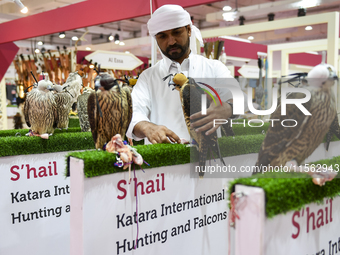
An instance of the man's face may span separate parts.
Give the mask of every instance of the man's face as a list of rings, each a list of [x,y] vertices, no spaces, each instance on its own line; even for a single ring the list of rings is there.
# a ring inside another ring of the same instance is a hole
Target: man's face
[[[189,38],[191,34],[191,30],[190,26],[185,26],[183,27],[177,28],[160,32],[155,36],[159,47],[164,55],[168,57],[169,59],[174,60],[181,63],[188,55],[190,51],[190,40]]]

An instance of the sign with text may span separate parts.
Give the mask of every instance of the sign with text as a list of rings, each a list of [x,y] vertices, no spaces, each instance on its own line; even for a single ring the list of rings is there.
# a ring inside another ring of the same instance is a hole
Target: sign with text
[[[86,56],[85,59],[92,62],[93,63],[98,62],[96,63],[100,64],[101,68],[107,69],[124,70],[132,70],[143,64],[143,62],[138,58],[134,55],[130,53],[126,53],[109,51],[104,51],[98,50]]]
[[[197,178],[190,178],[190,164],[149,169],[144,172],[137,170],[129,182],[127,172],[107,175],[91,178],[84,178],[83,167],[83,161],[72,157],[70,163],[72,192],[71,197],[71,255],[94,254],[108,255],[135,254],[196,254],[212,254],[216,255],[225,254],[228,249],[228,208],[226,198],[229,178],[205,178],[201,180]]]
[[[258,79],[259,77],[259,71],[260,71],[258,67],[256,66],[244,65],[237,71],[244,77],[250,79]],[[265,74],[265,72],[263,69],[262,71],[262,75],[264,78]]]
[[[21,255],[19,254],[52,255],[69,254],[70,240],[70,233],[69,229],[70,219],[70,191],[69,180],[64,177],[65,165],[65,156],[68,152],[60,152],[58,153],[52,153],[3,157],[0,158],[0,168],[2,171],[2,176],[0,179],[0,246],[0,254]]]
[[[328,198],[324,198],[322,203],[313,203],[305,205],[300,211],[290,211],[285,214],[278,215],[271,219],[265,218],[264,210],[260,211],[259,209],[264,208],[264,196],[259,199],[254,199],[256,193],[259,188],[240,185],[236,185],[236,192],[246,194],[235,207],[239,216],[236,220],[236,237],[235,239],[236,255],[257,254],[269,255],[273,254],[282,255],[286,254],[333,255],[340,253],[340,231],[339,233],[340,219],[339,215],[340,207],[340,197]],[[259,222],[261,222],[260,218],[263,218],[261,226],[254,227]],[[253,231],[249,231],[253,226]],[[252,239],[248,234],[251,233]]]

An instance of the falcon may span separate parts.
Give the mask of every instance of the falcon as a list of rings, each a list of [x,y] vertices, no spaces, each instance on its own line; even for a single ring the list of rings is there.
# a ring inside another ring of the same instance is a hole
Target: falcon
[[[125,86],[118,85],[117,81],[107,74],[101,74],[99,89],[95,92],[91,93],[88,99],[88,115],[93,139],[95,143],[95,147],[98,149],[102,149],[105,144],[110,141],[113,136],[117,134],[121,135],[122,139],[124,139],[128,127],[131,121],[132,115],[132,103],[130,89]]]
[[[278,119],[280,122],[286,119],[294,119],[297,123],[290,121],[286,121],[285,125],[290,127],[286,127],[276,122],[270,126],[260,149],[256,165],[261,172],[264,166],[286,166],[290,167],[290,171],[297,171],[306,172],[314,178],[313,181],[315,184],[322,185],[328,180],[334,178],[335,174],[327,170],[317,174],[307,167],[297,167],[319,146],[336,116],[336,103],[332,88],[337,78],[335,68],[326,64],[320,64],[313,68],[308,74],[306,81],[307,84],[301,87],[311,92],[311,96],[310,100],[302,105],[312,114],[307,116],[293,104],[287,104],[287,115],[281,115],[281,109],[280,105],[273,113],[270,119]],[[305,98],[305,94],[301,93],[292,93],[287,97],[290,99],[298,99]]]
[[[73,104],[77,102],[77,99],[80,94],[80,91],[82,87],[82,79],[80,75],[76,72],[70,73],[65,83],[61,87],[57,85],[54,86],[55,93],[54,94],[54,99],[57,105],[58,117],[59,117],[58,122],[57,128],[61,129],[65,128],[66,129],[68,128],[69,120],[69,113],[71,110]]]
[[[196,132],[195,130],[196,128],[191,127],[191,122],[195,122],[189,119],[192,114],[202,111],[201,110],[201,96],[204,92],[199,86],[192,78],[187,78],[183,73],[179,73],[173,76],[173,80],[169,82],[169,86],[172,85],[174,86],[173,90],[175,89],[180,92],[180,97],[182,105],[183,112],[188,131],[192,139],[194,144],[197,146],[199,154],[199,165],[200,169],[199,174],[199,178],[203,178],[204,172],[202,171],[205,167],[208,149],[211,149],[220,158],[222,163],[225,165],[225,163],[220,153],[219,147],[217,139],[217,133],[215,132],[212,134],[207,136],[201,132]],[[164,78],[164,80],[168,78],[168,76]]]
[[[88,116],[88,112],[87,108],[88,104],[88,99],[91,93],[95,91],[89,87],[85,87],[82,94],[78,97],[77,102],[77,106],[79,121],[82,133],[83,132],[91,131],[90,130],[90,125]]]
[[[33,88],[30,92],[27,93],[24,108],[24,114],[26,123],[28,127],[30,127],[34,135],[52,134],[57,125],[58,121],[58,116],[57,109],[53,94],[50,90],[52,89],[52,82],[43,80],[38,82],[37,88]]]

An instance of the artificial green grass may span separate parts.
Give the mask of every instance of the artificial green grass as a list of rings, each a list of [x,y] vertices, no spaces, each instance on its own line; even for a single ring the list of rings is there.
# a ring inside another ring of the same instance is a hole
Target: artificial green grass
[[[150,164],[150,167],[144,164],[142,168],[151,168],[165,166],[177,165],[189,163],[198,160],[198,155],[196,147],[187,147],[186,145],[178,144],[154,144],[156,145],[134,146],[142,156],[144,160]],[[84,160],[84,171],[86,177],[92,177],[112,173],[124,171],[120,168],[113,165],[116,161],[116,154],[109,153],[101,150],[97,151],[71,152],[66,157],[70,156],[82,159]],[[223,157],[252,153],[257,153],[265,136],[261,134],[261,135],[238,136],[232,137],[223,137],[219,139],[220,150]]]
[[[301,173],[266,173],[262,174],[257,174],[247,178],[241,178],[233,180],[230,184],[229,189],[229,196],[234,190],[234,186],[237,184],[259,187],[265,190],[266,206],[266,214],[269,219],[276,215],[288,212],[294,210],[300,210],[304,205],[315,202],[315,203],[319,203],[326,197],[332,198],[340,195],[340,178],[336,178],[322,186],[315,185],[309,175]],[[327,164],[328,166],[338,164],[340,165],[340,156],[331,159],[314,162],[314,164]]]
[[[190,157],[189,148],[184,145],[180,144],[157,144],[153,145],[146,145],[134,146],[144,159],[149,165],[143,164],[142,167],[143,169],[189,163],[190,161]],[[84,160],[84,171],[86,177],[92,177],[124,171],[128,171],[113,165],[116,161],[116,154],[115,154],[100,150],[90,150],[92,151],[76,152],[72,152],[68,153],[67,157],[75,157]],[[139,166],[136,166],[136,170],[140,168]]]
[[[259,126],[261,123],[251,123],[249,124],[253,126],[257,126],[258,127],[252,127],[248,126],[248,121],[246,120],[239,120],[235,119],[237,120],[233,120],[233,125],[232,127],[235,134],[235,136],[244,135],[249,135],[262,134],[266,132],[271,124],[272,123],[264,123],[261,127]],[[243,124],[244,122],[242,121],[245,121],[245,128]],[[236,123],[243,123],[241,124],[234,124]]]
[[[31,154],[48,153],[66,151],[94,149],[94,143],[90,132],[63,132],[59,133],[57,132],[45,140],[40,137],[30,137],[26,136],[16,137],[4,137],[0,138],[0,157],[6,156],[23,155]]]
[[[76,127],[80,127],[79,120],[79,118],[75,117],[70,117],[69,120],[69,128]]]
[[[29,131],[29,129],[12,129],[10,130],[4,130],[0,131],[0,138],[5,137],[11,137],[9,136],[16,137],[25,136]],[[74,128],[70,128],[61,130],[57,129],[55,129],[54,134],[62,133],[66,133],[81,132],[81,128],[80,127],[76,127]]]

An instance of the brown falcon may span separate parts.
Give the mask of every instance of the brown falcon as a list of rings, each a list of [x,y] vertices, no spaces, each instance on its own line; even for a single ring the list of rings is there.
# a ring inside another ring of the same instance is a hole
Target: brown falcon
[[[132,115],[132,103],[130,89],[125,86],[119,86],[116,80],[106,73],[101,75],[100,83],[101,87],[95,92],[91,93],[88,99],[88,113],[91,130],[96,149],[102,149],[105,143],[109,142],[114,135],[119,134],[124,139],[127,129],[131,121]]]
[[[27,93],[24,108],[24,114],[26,123],[33,133],[41,135],[44,134],[52,134],[57,125],[58,121],[58,115],[56,105],[53,94],[50,90],[53,84],[49,81],[42,80],[38,82],[38,86]]]
[[[308,85],[301,87],[311,92],[311,96],[310,100],[302,105],[312,114],[307,116],[293,104],[287,104],[287,115],[281,115],[281,109],[280,105],[273,113],[270,119],[276,119],[282,121],[286,119],[292,119],[297,122],[285,120],[285,126],[279,124],[279,121],[274,122],[269,128],[260,150],[256,164],[260,170],[264,166],[294,166],[290,171],[296,171],[298,167],[319,145],[328,131],[331,124],[336,116],[336,103],[332,88],[334,81],[338,79],[335,69],[331,65],[322,64],[315,67],[311,70],[306,78]],[[299,171],[304,171],[319,179],[313,179],[314,183],[321,185],[326,181],[334,178],[334,173],[323,172],[324,176],[320,176],[316,175],[309,169],[299,167]],[[305,94],[301,93],[293,93],[288,96],[289,99],[298,99],[305,98]]]
[[[54,98],[57,105],[58,114],[59,118],[57,128],[63,128],[67,129],[69,122],[69,114],[71,110],[73,104],[77,102],[77,99],[80,94],[80,91],[82,87],[82,78],[77,72],[69,73],[69,76],[66,81],[62,86],[54,85],[55,89]]]
[[[201,96],[204,92],[195,81],[191,78],[188,79],[184,74],[181,73],[174,75],[173,80],[169,82],[169,86],[173,85],[175,89],[180,92],[180,100],[181,98],[183,112],[188,131],[192,139],[194,144],[196,143],[198,149],[199,155],[199,165],[200,169],[199,176],[202,179],[205,173],[201,170],[205,168],[208,149],[210,149],[220,158],[222,163],[225,165],[224,161],[220,153],[216,132],[210,135],[206,135],[201,132],[196,132],[195,130],[196,128],[191,127],[190,123],[193,122],[189,117],[193,114],[201,111]],[[168,76],[164,78],[165,80]]]

